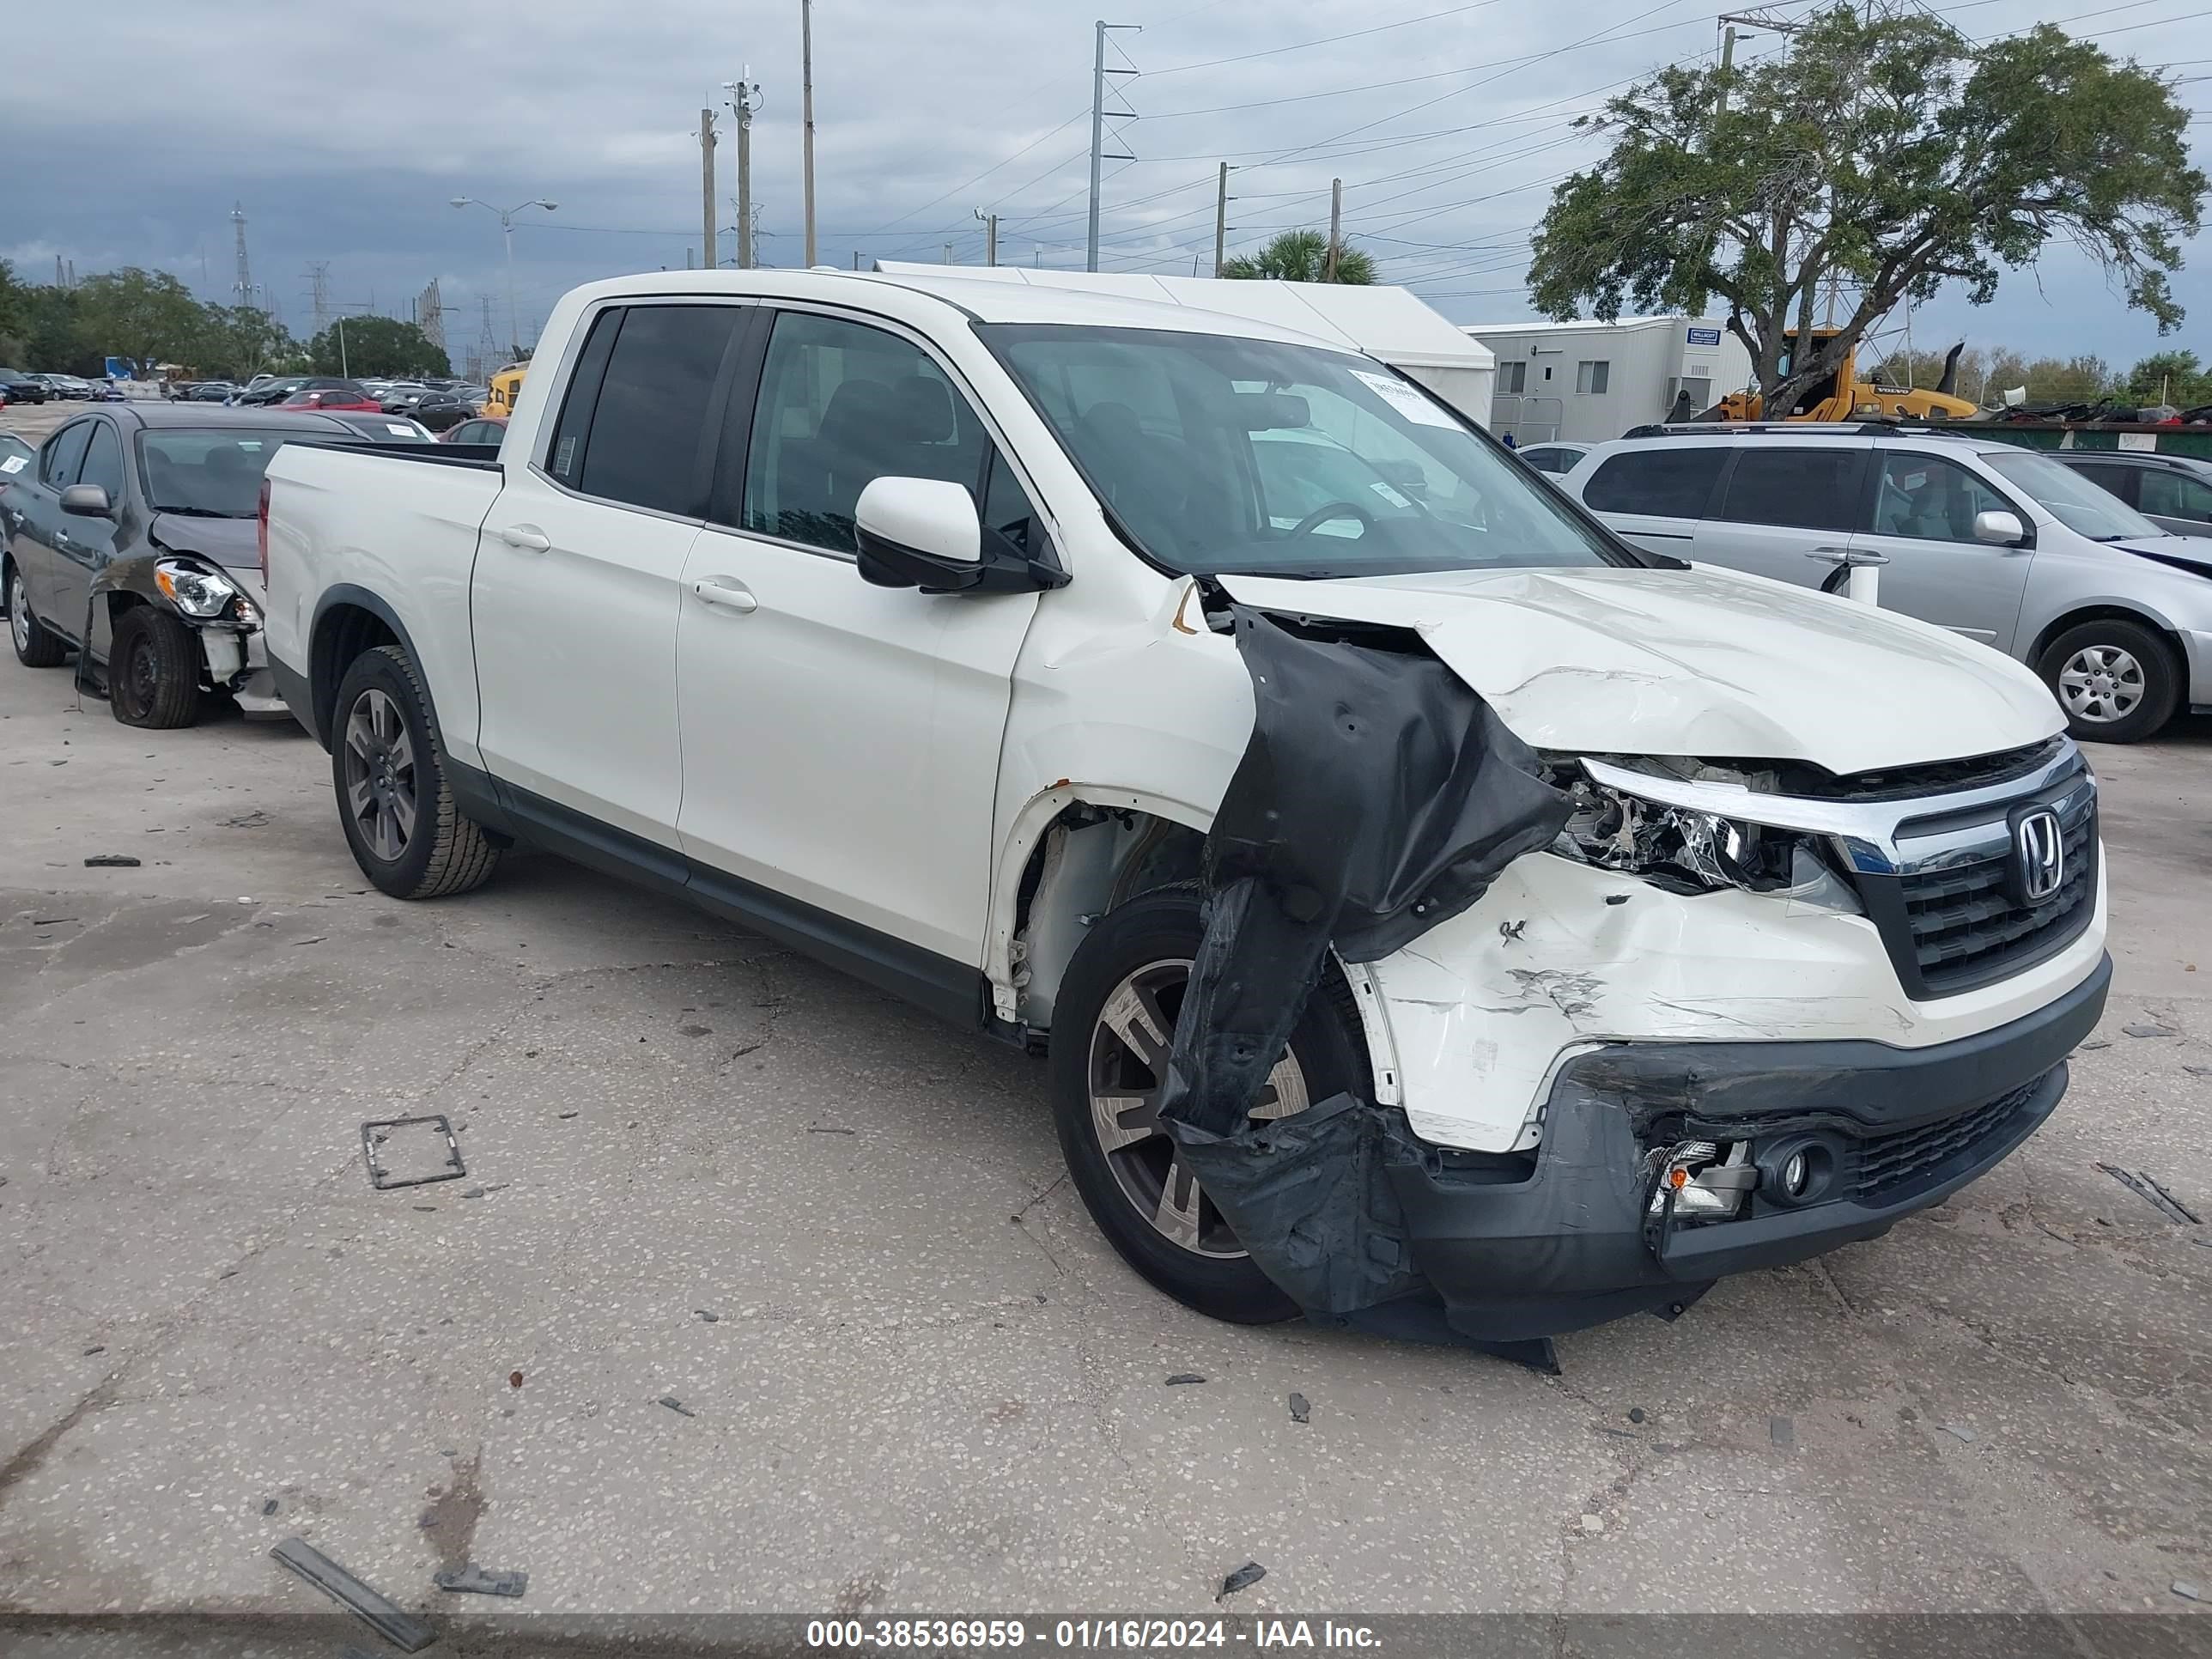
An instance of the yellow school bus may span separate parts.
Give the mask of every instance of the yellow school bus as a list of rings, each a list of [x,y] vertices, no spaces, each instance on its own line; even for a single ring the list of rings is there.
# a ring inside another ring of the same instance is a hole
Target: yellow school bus
[[[527,364],[515,363],[504,367],[491,377],[489,383],[489,397],[482,411],[486,416],[511,416],[526,371]]]

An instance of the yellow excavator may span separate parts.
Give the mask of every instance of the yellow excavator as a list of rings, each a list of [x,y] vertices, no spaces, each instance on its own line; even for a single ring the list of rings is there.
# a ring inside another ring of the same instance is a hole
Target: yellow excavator
[[[1966,421],[1979,416],[1978,405],[1954,394],[1957,361],[1964,342],[1949,352],[1942,377],[1936,391],[1881,384],[1856,376],[1856,348],[1846,351],[1832,374],[1799,391],[1793,407],[1778,418],[1793,421],[1837,422],[1869,417],[1933,421]],[[1762,397],[1757,392],[1738,392],[1723,397],[1707,417],[1721,421],[1757,421],[1765,418]],[[1785,374],[1796,354],[1798,335],[1793,331],[1785,335],[1780,368]],[[1814,351],[1840,331],[1833,329],[1814,329],[1808,337]]]

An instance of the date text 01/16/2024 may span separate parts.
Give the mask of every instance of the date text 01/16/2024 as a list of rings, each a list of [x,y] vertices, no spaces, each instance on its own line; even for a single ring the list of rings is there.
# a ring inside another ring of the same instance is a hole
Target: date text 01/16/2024
[[[1033,1620],[1017,1617],[993,1619],[811,1620],[805,1632],[808,1648],[821,1650],[979,1653],[1030,1646],[1064,1650],[1167,1651],[1227,1648],[1233,1644],[1263,1650],[1284,1649],[1380,1650],[1380,1637],[1370,1626],[1355,1622],[1295,1618],[1254,1618],[1247,1620],[1129,1618]]]

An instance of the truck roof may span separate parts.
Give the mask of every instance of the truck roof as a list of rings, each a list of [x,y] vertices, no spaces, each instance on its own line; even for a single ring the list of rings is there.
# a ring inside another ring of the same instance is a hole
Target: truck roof
[[[611,279],[577,289],[568,299],[586,305],[603,299],[642,295],[755,296],[866,304],[888,314],[921,321],[923,311],[949,308],[974,321],[1152,329],[1231,336],[1346,350],[1347,344],[1258,319],[1209,311],[1159,298],[1042,285],[980,276],[921,274],[907,266],[892,272],[850,272],[818,267],[812,270],[705,270],[654,272]]]

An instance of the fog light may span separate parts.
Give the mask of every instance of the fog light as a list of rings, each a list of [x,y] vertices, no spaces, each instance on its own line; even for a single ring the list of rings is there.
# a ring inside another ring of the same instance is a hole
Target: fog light
[[[1787,1136],[1762,1149],[1757,1158],[1759,1192],[1765,1201],[1786,1206],[1799,1206],[1819,1201],[1827,1195],[1839,1164],[1837,1150],[1826,1139],[1814,1135]]]

